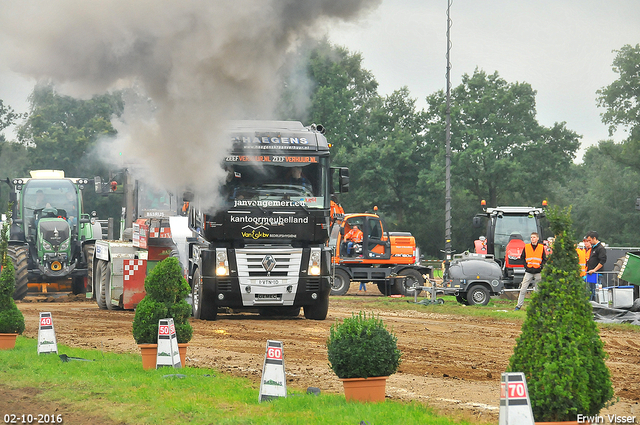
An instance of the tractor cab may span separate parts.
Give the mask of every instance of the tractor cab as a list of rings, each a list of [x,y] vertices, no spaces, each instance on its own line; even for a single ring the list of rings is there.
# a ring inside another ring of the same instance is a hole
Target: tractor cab
[[[386,260],[391,259],[392,253],[390,238],[389,233],[384,229],[384,224],[378,215],[364,213],[362,214],[346,214],[344,218],[335,222],[331,232],[329,244],[335,248],[337,262],[356,262],[365,263],[373,261]]]
[[[476,241],[476,253],[493,255],[495,260],[501,267],[503,271],[503,277],[507,283],[507,286],[520,284],[524,275],[524,264],[519,258],[526,244],[530,242],[530,235],[534,232],[538,233],[542,241],[542,228],[541,219],[545,216],[543,208],[525,207],[497,207],[495,208],[487,208],[483,213],[477,214],[474,218],[474,227],[481,227],[483,219],[487,219],[485,240],[480,243]],[[482,247],[483,252],[478,252],[478,247]]]

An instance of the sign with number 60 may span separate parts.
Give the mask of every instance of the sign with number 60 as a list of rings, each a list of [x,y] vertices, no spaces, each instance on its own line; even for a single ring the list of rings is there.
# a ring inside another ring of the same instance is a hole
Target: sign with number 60
[[[277,360],[281,360],[282,358],[282,349],[278,347],[269,347],[267,350],[267,358],[270,359]]]

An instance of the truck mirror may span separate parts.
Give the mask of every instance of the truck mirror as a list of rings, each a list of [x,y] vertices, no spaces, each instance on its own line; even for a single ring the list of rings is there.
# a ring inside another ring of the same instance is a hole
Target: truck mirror
[[[477,228],[481,228],[483,223],[482,222],[482,218],[477,216],[474,216],[473,219],[473,227]]]
[[[349,190],[349,169],[345,167],[341,167],[339,170],[339,193],[347,193]]]

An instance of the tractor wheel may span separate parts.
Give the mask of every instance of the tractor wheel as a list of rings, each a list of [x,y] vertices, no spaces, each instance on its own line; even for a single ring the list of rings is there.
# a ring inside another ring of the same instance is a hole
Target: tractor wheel
[[[28,282],[28,246],[24,245],[9,245],[7,249],[7,253],[13,264],[15,272],[15,289],[13,293],[13,300],[21,300],[26,296],[28,288],[27,284]]]
[[[196,269],[193,274],[192,299],[193,318],[197,319],[208,320],[216,320],[217,314],[217,308],[215,304],[215,300],[207,297],[202,284],[202,281],[199,269]]]
[[[351,279],[346,271],[340,269],[336,269],[330,294],[335,295],[341,296],[346,294],[350,288],[350,283]]]
[[[75,277],[73,278],[72,279],[72,293],[75,295],[86,293],[86,291],[84,277]]]
[[[95,299],[96,297],[96,289],[94,283],[93,277],[94,271],[93,265],[94,259],[95,246],[92,242],[91,244],[86,244],[83,249],[86,262],[87,266],[87,284],[84,292],[92,292],[92,298]]]
[[[619,278],[618,275],[622,268],[623,263],[626,258],[626,256],[625,256],[618,258],[612,270],[614,273],[612,278],[613,286],[627,286],[628,282]]]
[[[325,320],[328,312],[329,302],[329,297],[323,298],[325,299],[316,300],[316,303],[312,305],[308,305],[304,306],[304,315],[306,319],[317,320]]]
[[[98,263],[96,267],[96,277],[97,287],[95,291],[96,302],[100,309],[107,309],[106,296],[106,286],[108,282],[107,278],[108,270],[108,262],[104,260],[98,260]]]
[[[405,296],[409,295],[414,296],[414,291],[410,289],[417,286],[423,286],[424,282],[422,275],[417,271],[413,269],[406,269],[397,274],[399,278],[395,279],[395,283],[391,288],[391,295],[401,295]],[[423,291],[419,290],[416,295],[419,295]]]
[[[468,305],[479,305],[486,306],[490,299],[490,293],[488,289],[480,284],[477,284],[472,286],[469,290],[467,294],[467,299]]]

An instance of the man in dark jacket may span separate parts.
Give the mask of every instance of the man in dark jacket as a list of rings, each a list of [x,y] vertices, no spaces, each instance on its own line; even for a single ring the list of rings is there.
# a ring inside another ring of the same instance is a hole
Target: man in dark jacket
[[[596,286],[599,276],[597,272],[603,268],[607,260],[606,250],[602,243],[598,239],[598,233],[595,231],[589,231],[585,237],[592,245],[591,253],[587,261],[587,272],[586,279],[589,284],[589,286],[591,293],[591,300],[595,300]]]
[[[539,239],[539,235],[535,232],[533,232],[530,237],[531,242],[525,245],[525,247],[522,251],[520,259],[525,263],[525,272],[523,280],[520,286],[520,291],[517,304],[515,310],[520,310],[524,302],[525,296],[529,286],[533,282],[534,286],[534,290],[537,290],[537,284],[541,279],[541,271],[546,261],[545,245],[538,243]]]

